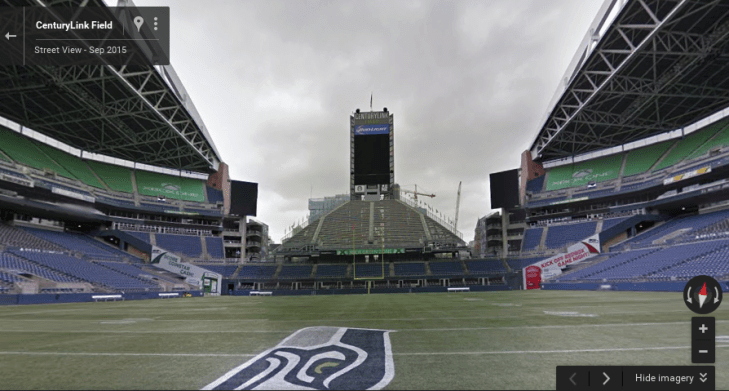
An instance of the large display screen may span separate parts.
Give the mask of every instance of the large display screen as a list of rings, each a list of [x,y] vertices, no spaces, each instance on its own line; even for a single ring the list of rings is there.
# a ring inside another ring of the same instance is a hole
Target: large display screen
[[[517,169],[490,174],[491,209],[504,208],[513,208],[519,205],[519,191],[518,172]]]
[[[390,184],[389,160],[390,156],[389,149],[389,134],[373,134],[375,135],[358,136],[354,137],[354,147],[355,151],[354,164],[354,181],[355,185],[365,185]]]
[[[244,216],[256,216],[257,212],[258,183],[239,181],[231,181],[231,190],[230,213],[231,215]]]

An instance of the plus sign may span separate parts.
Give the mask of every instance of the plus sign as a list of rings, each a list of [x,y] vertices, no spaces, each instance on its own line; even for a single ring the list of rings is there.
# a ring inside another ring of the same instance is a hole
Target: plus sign
[[[706,324],[702,324],[702,326],[698,329],[702,331],[702,334],[705,333],[706,329],[707,330],[709,329],[704,325]]]

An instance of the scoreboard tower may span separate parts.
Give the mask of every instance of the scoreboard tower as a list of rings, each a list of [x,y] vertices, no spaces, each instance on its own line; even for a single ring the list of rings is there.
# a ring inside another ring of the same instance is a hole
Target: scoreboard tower
[[[394,172],[394,138],[393,115],[389,113],[387,107],[381,111],[361,112],[358,108],[350,118],[350,188],[351,200],[375,201],[393,198]]]

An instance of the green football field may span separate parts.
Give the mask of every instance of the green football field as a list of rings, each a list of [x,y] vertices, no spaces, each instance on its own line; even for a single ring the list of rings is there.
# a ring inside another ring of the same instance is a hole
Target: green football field
[[[285,297],[215,297],[136,301],[0,307],[0,389],[201,389],[236,367],[277,344],[300,328],[326,326],[389,330],[395,375],[385,389],[554,389],[556,365],[690,365],[690,311],[683,305],[681,293],[519,291],[511,292],[352,295]],[[717,318],[716,389],[729,389],[729,316],[722,306],[712,315]]]

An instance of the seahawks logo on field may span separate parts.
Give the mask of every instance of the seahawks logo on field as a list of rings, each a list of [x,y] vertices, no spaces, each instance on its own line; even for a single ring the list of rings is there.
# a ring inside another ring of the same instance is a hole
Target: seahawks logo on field
[[[204,387],[203,390],[277,390],[286,389],[309,390],[361,390],[368,389],[379,390],[388,385],[394,376],[394,365],[388,331],[381,330],[331,327],[311,327],[297,330],[275,347],[265,351],[247,362],[233,369],[218,379]]]
[[[591,174],[592,174],[593,170],[591,169],[583,169],[573,173],[572,177],[576,179],[584,178],[585,177]]]

